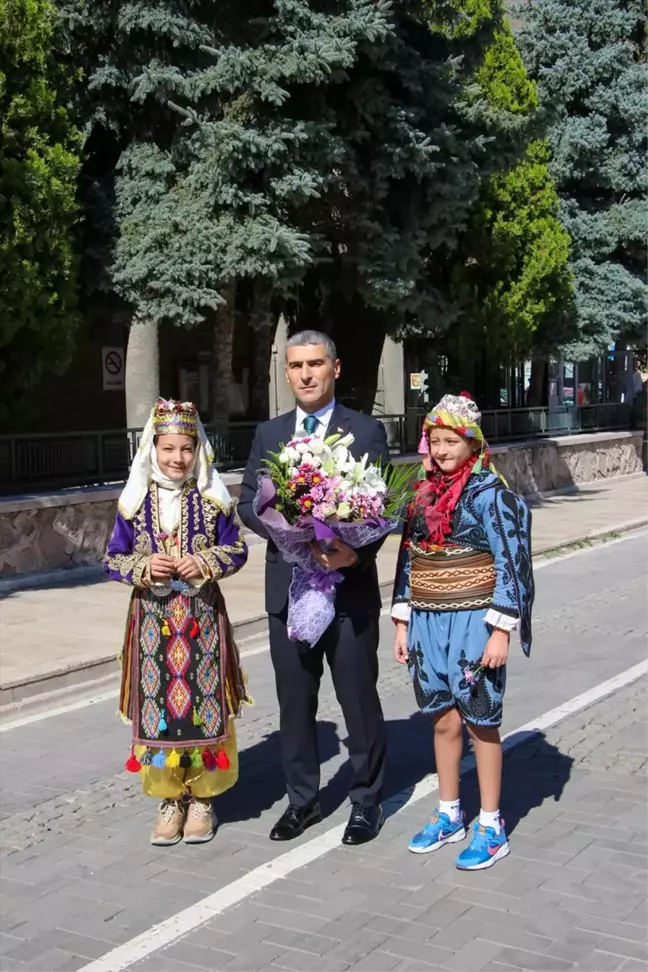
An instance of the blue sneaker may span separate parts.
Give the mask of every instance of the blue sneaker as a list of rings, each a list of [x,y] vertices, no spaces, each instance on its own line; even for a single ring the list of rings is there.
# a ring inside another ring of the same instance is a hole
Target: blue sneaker
[[[447,815],[435,809],[430,822],[410,840],[408,848],[412,853],[425,854],[436,850],[447,843],[454,843],[462,840],[466,837],[465,820],[465,814],[461,813],[457,821],[452,823]]]
[[[481,826],[477,820],[474,824],[474,836],[469,846],[459,856],[456,861],[457,868],[464,870],[475,870],[488,868],[508,855],[510,850],[508,841],[504,827],[504,821],[501,819],[499,835],[494,828]]]

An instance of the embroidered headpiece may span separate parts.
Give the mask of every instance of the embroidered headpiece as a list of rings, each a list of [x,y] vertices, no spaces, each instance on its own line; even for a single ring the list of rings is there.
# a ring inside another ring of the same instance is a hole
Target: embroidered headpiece
[[[450,395],[445,395],[440,401],[428,414],[424,422],[423,431],[424,436],[427,437],[431,428],[436,427],[443,427],[451,429],[457,433],[476,440],[483,448],[484,438],[480,425],[481,419],[481,414],[475,402],[467,392],[461,392],[458,396]]]
[[[195,405],[190,402],[180,402],[172,400],[166,400],[159,398],[153,410],[153,426],[155,435],[174,434],[183,434],[196,438],[198,434],[198,415]]]

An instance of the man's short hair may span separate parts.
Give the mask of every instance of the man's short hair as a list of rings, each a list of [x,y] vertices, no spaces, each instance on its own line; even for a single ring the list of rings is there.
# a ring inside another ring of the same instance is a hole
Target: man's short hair
[[[290,337],[287,343],[287,348],[311,345],[324,345],[327,355],[332,361],[337,361],[337,352],[336,345],[330,337],[322,332],[314,330],[303,330]]]

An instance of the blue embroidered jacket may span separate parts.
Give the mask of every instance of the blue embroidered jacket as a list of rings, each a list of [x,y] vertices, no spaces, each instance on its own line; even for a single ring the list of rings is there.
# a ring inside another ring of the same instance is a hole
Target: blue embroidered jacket
[[[524,653],[529,656],[532,641],[531,614],[535,591],[533,575],[531,547],[531,513],[522,499],[504,485],[496,475],[486,470],[470,477],[454,510],[451,533],[447,543],[493,554],[496,573],[496,580],[491,609],[519,620],[520,639]],[[406,524],[398,559],[394,589],[393,604],[409,603],[410,591],[409,579],[410,561],[406,540],[421,541],[426,539],[427,529],[423,515],[415,515]]]

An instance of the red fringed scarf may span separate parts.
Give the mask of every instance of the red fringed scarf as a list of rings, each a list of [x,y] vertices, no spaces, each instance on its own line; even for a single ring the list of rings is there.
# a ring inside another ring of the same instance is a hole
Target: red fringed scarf
[[[426,480],[417,484],[412,511],[413,515],[423,515],[428,530],[427,543],[438,546],[443,546],[452,530],[452,516],[455,508],[478,460],[478,456],[473,456],[466,464],[452,474],[444,475],[438,468],[427,474]]]

